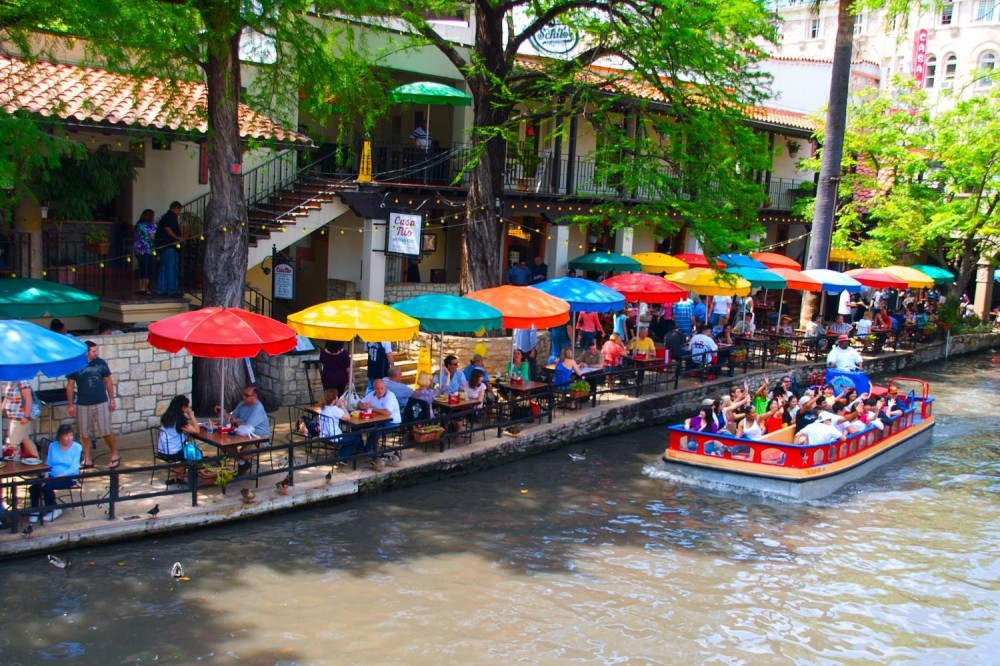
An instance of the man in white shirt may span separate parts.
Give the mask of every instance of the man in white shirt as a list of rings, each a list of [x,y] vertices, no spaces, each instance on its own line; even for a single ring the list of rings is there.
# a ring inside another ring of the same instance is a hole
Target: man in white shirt
[[[829,352],[827,360],[827,366],[840,371],[851,371],[863,369],[863,360],[860,354],[854,349],[850,347],[850,338],[846,335],[842,335],[838,337],[836,346]]]
[[[822,412],[816,421],[804,427],[796,434],[794,443],[800,445],[804,444],[815,445],[828,444],[833,442],[846,440],[846,435],[833,425],[832,421],[834,417],[830,412]]]
[[[709,326],[703,326],[698,334],[693,335],[689,343],[689,349],[691,353],[691,360],[694,365],[706,365],[711,363],[712,355],[718,350],[718,346],[709,334],[711,330]]]
[[[733,327],[732,332],[737,335],[751,337],[755,334],[755,325],[753,322],[753,313],[746,313],[742,321],[740,321]]]
[[[845,321],[852,321],[852,307],[857,308],[857,303],[852,301],[852,297],[849,291],[845,290],[841,292],[838,307],[838,315],[842,315]]]
[[[362,401],[358,404],[359,409],[371,409],[374,413],[378,415],[391,417],[391,425],[399,425],[401,422],[401,416],[399,404],[396,396],[387,390],[384,379],[376,379],[373,384],[373,390],[364,397]]]
[[[730,308],[732,304],[732,298],[729,296],[714,296],[712,300],[712,313],[709,322],[710,326],[715,326],[719,321],[728,319]]]
[[[426,129],[424,121],[421,120],[417,123],[415,128],[410,133],[410,138],[413,145],[426,151],[431,145],[431,139]]]

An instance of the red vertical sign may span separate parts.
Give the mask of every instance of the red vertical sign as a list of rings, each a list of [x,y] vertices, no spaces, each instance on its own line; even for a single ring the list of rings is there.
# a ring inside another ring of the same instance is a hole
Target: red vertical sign
[[[925,28],[916,32],[912,62],[912,74],[916,82],[918,88],[922,88],[924,85],[925,72],[926,68],[928,31]]]

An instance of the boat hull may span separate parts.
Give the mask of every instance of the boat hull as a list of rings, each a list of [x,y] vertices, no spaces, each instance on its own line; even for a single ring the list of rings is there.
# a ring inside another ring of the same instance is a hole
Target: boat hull
[[[875,469],[901,457],[930,441],[934,424],[932,416],[884,440],[867,451],[866,455],[842,460],[825,465],[801,469],[771,468],[758,464],[742,464],[738,461],[725,458],[712,459],[705,456],[669,449],[664,454],[663,461],[667,469],[701,481],[798,500],[807,500],[823,498],[835,492],[847,484],[862,478]]]

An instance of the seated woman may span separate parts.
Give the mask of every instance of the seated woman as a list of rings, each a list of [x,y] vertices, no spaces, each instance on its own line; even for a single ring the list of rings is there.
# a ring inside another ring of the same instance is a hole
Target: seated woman
[[[792,319],[789,315],[781,315],[779,324],[776,330],[777,334],[783,336],[793,336],[795,332],[791,324]]]
[[[567,387],[573,380],[574,376],[578,377],[582,375],[582,367],[572,357],[572,350],[568,348],[562,350],[559,360],[556,363],[552,387],[559,389]]]
[[[723,325],[718,335],[712,335],[720,345],[735,345],[736,341],[733,337],[734,331],[733,327],[728,322]]]
[[[319,425],[320,437],[327,438],[339,437],[342,433],[340,421],[348,417],[344,401],[340,397],[339,391],[335,388],[327,388],[324,392],[322,407],[320,411]]]
[[[530,380],[530,366],[528,360],[524,358],[522,351],[518,349],[514,349],[512,356],[512,360],[508,363],[506,371],[508,376],[512,379],[520,379],[526,381]]]
[[[763,424],[766,419],[766,415],[758,414],[752,404],[748,408],[747,416],[739,422],[736,428],[736,436],[742,438],[758,440],[762,438],[765,433]]]
[[[429,418],[434,418],[433,406],[435,394],[431,387],[432,383],[432,378],[429,372],[420,372],[417,377],[417,390],[410,396],[410,400],[420,400],[426,402],[430,408]],[[515,351],[515,357],[519,355],[521,351]],[[527,361],[523,364],[527,367]]]
[[[187,439],[186,434],[196,434],[200,431],[196,417],[190,407],[190,400],[184,395],[177,395],[171,401],[161,418],[160,431],[156,446],[159,457],[164,460],[171,462],[183,462],[183,445]],[[186,471],[183,466],[171,467],[166,484],[186,483]]]
[[[684,427],[689,430],[704,432],[715,434],[719,431],[719,427],[713,413],[713,406],[710,404],[701,406],[697,415],[685,420]]]
[[[46,463],[51,469],[42,478],[31,485],[29,490],[31,507],[37,509],[44,496],[44,508],[48,510],[42,519],[46,522],[50,522],[62,515],[62,510],[56,508],[55,490],[70,488],[77,482],[84,448],[74,438],[72,425],[64,424],[58,428],[56,441],[51,443],[48,448]],[[29,522],[35,523],[39,521],[40,512],[29,514]]]
[[[602,347],[601,352],[603,359],[603,365],[606,370],[614,370],[619,368],[622,364],[622,358],[626,351],[626,347],[622,344],[620,335],[617,333],[612,333]]]
[[[479,407],[482,407],[486,401],[489,394],[489,387],[484,380],[485,374],[482,370],[478,368],[472,371],[468,385],[466,389],[466,394],[468,399],[477,401]],[[570,349],[564,349],[567,353]]]
[[[870,310],[865,312],[862,318],[855,323],[856,333],[859,337],[871,335],[874,322],[873,323],[871,311]]]

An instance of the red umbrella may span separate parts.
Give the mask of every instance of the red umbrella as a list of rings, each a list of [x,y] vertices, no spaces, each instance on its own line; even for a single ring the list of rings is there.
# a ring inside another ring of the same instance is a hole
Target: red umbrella
[[[750,253],[751,257],[761,262],[770,269],[777,268],[787,268],[799,271],[803,268],[800,263],[782,254],[768,252]]]
[[[262,352],[272,355],[291,351],[296,345],[296,332],[290,327],[273,319],[238,308],[205,307],[201,309],[171,316],[149,325],[147,340],[152,347],[174,353],[184,349],[194,356],[219,359],[252,357]],[[224,407],[225,402],[224,385],[225,373],[220,372],[222,381],[220,403]]]
[[[628,273],[614,276],[603,281],[600,283],[623,294],[629,302],[662,303],[675,303],[684,299],[687,295],[687,291],[658,276],[646,273]]]
[[[895,288],[903,291],[909,287],[907,281],[880,269],[864,268],[859,268],[844,272],[844,274],[853,278],[865,286],[876,288]]]
[[[683,253],[672,255],[672,256],[688,264],[689,268],[707,268],[711,267],[708,259],[705,255],[697,253]],[[715,267],[719,269],[725,269],[727,265],[717,260],[715,262]]]

